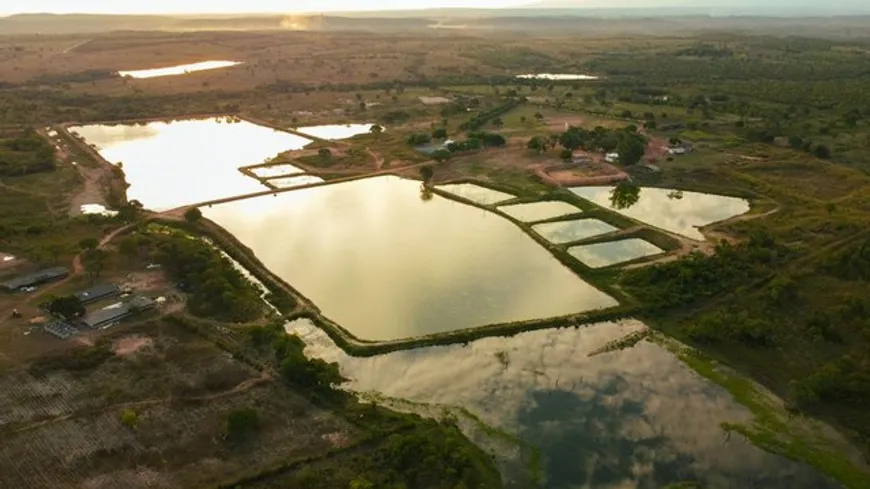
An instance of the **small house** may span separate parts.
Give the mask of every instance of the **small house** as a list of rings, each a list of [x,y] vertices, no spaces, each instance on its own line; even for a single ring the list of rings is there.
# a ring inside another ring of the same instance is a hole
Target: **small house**
[[[607,153],[605,156],[605,160],[609,163],[618,163],[619,161],[619,154],[615,152],[610,152],[612,153]]]

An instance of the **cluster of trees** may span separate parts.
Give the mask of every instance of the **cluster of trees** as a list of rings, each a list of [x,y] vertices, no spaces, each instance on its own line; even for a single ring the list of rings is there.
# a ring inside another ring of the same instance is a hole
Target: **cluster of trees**
[[[773,323],[750,312],[744,310],[738,312],[720,311],[703,317],[686,327],[686,333],[693,342],[705,344],[711,344],[729,340],[736,341],[751,347],[770,347],[775,345],[775,327]]]
[[[232,411],[227,415],[225,426],[225,436],[228,441],[235,442],[240,442],[245,440],[256,434],[260,428],[260,416],[258,411],[252,408],[240,408]]]
[[[252,344],[259,349],[270,348],[277,363],[283,380],[289,385],[303,389],[317,396],[324,397],[331,397],[335,392],[333,388],[345,380],[340,374],[338,364],[334,362],[329,363],[317,358],[309,358],[304,355],[305,344],[298,336],[285,333],[283,322],[278,322],[264,326],[256,326],[249,329],[249,337]]]
[[[518,99],[512,99],[503,104],[486,111],[477,113],[474,117],[460,125],[459,129],[462,131],[475,130],[479,129],[491,120],[492,120],[508,112],[518,106],[522,102]]]
[[[756,231],[748,241],[735,245],[723,242],[716,246],[715,253],[711,256],[695,253],[681,260],[633,270],[626,271],[621,280],[623,286],[644,303],[651,312],[660,313],[666,310],[689,305],[735,289],[769,275],[788,254],[785,248],[775,243],[769,235],[762,231]]]
[[[70,295],[51,299],[45,305],[45,309],[52,314],[63,318],[69,320],[80,318],[86,313],[86,309],[80,300],[75,296]]]
[[[235,322],[243,322],[255,319],[262,314],[263,304],[257,287],[233,266],[232,262],[207,243],[180,233],[174,233],[153,238],[156,242],[152,243],[144,237],[126,239],[119,244],[121,251],[131,255],[140,253],[142,245],[153,246],[153,259],[162,265],[173,278],[184,285],[184,289],[189,292],[188,307],[190,312],[198,316],[209,317]]]
[[[830,258],[824,267],[825,271],[839,278],[849,280],[859,280],[870,281],[870,240],[865,240],[855,245],[847,248],[837,253]]]
[[[54,170],[56,164],[54,147],[33,129],[28,129],[22,134],[15,137],[0,139],[0,176],[15,176]]]
[[[858,406],[866,405],[870,400],[870,361],[864,356],[845,355],[826,363],[806,377],[794,380],[790,383],[791,395],[799,407],[810,407],[821,402],[841,402]]]
[[[419,146],[427,144],[432,141],[432,136],[427,133],[415,133],[406,137],[406,143],[411,146]]]
[[[619,152],[620,163],[627,165],[633,165],[640,162],[646,150],[647,144],[647,138],[637,132],[637,127],[632,124],[622,129],[609,129],[599,126],[591,130],[572,126],[565,132],[560,135],[538,136],[531,138],[527,144],[528,148],[536,151],[540,154],[554,148],[558,145],[565,149],[561,155],[563,159],[570,159],[572,152],[581,148],[588,151]]]

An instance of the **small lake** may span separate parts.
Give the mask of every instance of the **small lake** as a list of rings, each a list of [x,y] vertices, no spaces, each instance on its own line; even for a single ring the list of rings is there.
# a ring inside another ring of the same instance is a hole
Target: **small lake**
[[[570,204],[559,201],[547,201],[499,207],[499,210],[523,222],[531,222],[549,219],[574,214],[580,214],[582,210]]]
[[[127,125],[93,125],[70,128],[84,138],[87,143],[95,144],[103,158],[112,163],[122,162],[127,181],[130,185],[127,191],[128,199],[138,199],[148,210],[165,210],[188,204],[246,193],[261,191],[266,189],[259,181],[247,177],[238,171],[239,167],[257,164],[287,150],[300,149],[312,141],[291,134],[256,125],[245,121],[229,123],[222,119],[197,119],[193,120],[166,121]]]
[[[440,185],[435,188],[439,189],[482,205],[490,205],[516,198],[516,196],[477,185],[464,183],[462,184],[454,184]]]
[[[751,210],[748,201],[739,198],[670,189],[652,188],[641,188],[639,202],[625,209],[612,209],[610,198],[613,187],[577,187],[569,189],[575,194],[596,204],[650,225],[697,240],[705,240],[705,236],[696,228],[743,214]]]
[[[202,209],[204,215],[229,231],[253,252],[268,268],[312,300],[326,316],[364,340],[392,340],[497,323],[553,317],[614,306],[617,301],[580,279],[516,226],[500,216],[435,195],[424,201],[418,182],[391,177],[379,177],[238,201]]]
[[[311,175],[301,175],[297,176],[277,178],[267,180],[268,183],[278,188],[287,188],[297,186],[324,182],[323,178]]]
[[[258,177],[263,178],[267,178],[289,176],[306,172],[302,169],[289,164],[278,164],[269,166],[249,168],[249,170]]]
[[[597,219],[577,219],[579,220],[563,221],[541,224],[533,226],[533,230],[552,243],[557,244],[567,243],[584,239],[616,231],[619,229]]]
[[[660,248],[644,240],[634,238],[572,247],[567,251],[590,268],[599,268],[617,264],[645,257],[665,253]]]
[[[729,437],[720,427],[721,421],[745,422],[751,414],[723,389],[703,379],[662,346],[644,341],[629,349],[589,357],[590,353],[609,342],[645,327],[635,320],[565,329],[536,331],[505,338],[486,338],[463,345],[423,348],[365,358],[349,357],[306,319],[288,324],[288,329],[306,341],[308,355],[339,363],[342,374],[350,380],[346,387],[361,393],[374,392],[384,396],[433,405],[429,412],[441,413],[441,405],[466,409],[486,423],[540,449],[546,489],[592,488],[660,488],[683,481],[697,481],[706,489],[758,488],[773,489],[824,489],[840,487],[812,469],[757,448],[735,434]],[[488,449],[493,446],[509,489],[529,489],[527,457],[520,460],[516,446],[495,441],[476,430],[468,430],[472,439]]]
[[[517,78],[526,79],[541,79],[561,81],[570,80],[598,80],[599,76],[594,76],[582,74],[559,74],[543,73],[541,74],[532,74],[518,75]]]
[[[324,125],[321,126],[303,127],[294,129],[301,133],[312,136],[316,138],[331,140],[338,140],[351,138],[358,135],[370,133],[373,124],[369,123],[365,124]]]
[[[225,68],[240,64],[240,62],[232,61],[205,61],[203,62],[193,63],[160,68],[140,70],[123,71],[119,71],[118,74],[123,77],[130,77],[140,79],[152,78],[166,76],[182,75],[193,72],[211,70]]]

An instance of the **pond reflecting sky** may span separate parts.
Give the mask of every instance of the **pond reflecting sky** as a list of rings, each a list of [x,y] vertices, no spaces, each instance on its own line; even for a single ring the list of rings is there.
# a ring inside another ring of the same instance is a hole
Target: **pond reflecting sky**
[[[544,220],[557,217],[574,214],[580,214],[582,210],[568,203],[559,201],[544,201],[524,204],[512,205],[499,207],[500,210],[517,219],[524,222],[530,222]]]
[[[201,62],[160,68],[139,70],[122,71],[118,72],[120,76],[127,76],[140,79],[168,76],[183,75],[192,72],[211,70],[234,66],[241,63],[234,61],[205,61]]]
[[[436,196],[427,201],[421,199],[420,183],[393,177],[381,177],[239,201],[202,209],[205,216],[221,225],[252,250],[267,267],[315,302],[325,315],[365,340],[390,340],[503,322],[552,317],[616,305],[615,300],[581,280],[517,227],[498,215]]]
[[[70,128],[85,138],[86,142],[97,145],[102,156],[111,163],[123,162],[123,168],[130,187],[127,191],[128,199],[138,199],[147,208],[154,210],[165,210],[193,203],[241,194],[266,190],[257,180],[246,177],[238,171],[239,167],[260,163],[286,150],[301,148],[311,141],[301,137],[242,121],[231,123],[223,119],[202,119],[129,125],[95,125]]]
[[[639,202],[625,209],[615,209],[611,207],[610,198],[613,187],[577,187],[569,189],[575,194],[596,204],[653,226],[698,240],[705,240],[704,236],[696,228],[746,213],[751,208],[745,199],[692,192],[677,192],[671,189],[649,188],[641,188]]]
[[[508,338],[487,338],[467,344],[416,349],[366,358],[352,358],[336,347],[323,332],[304,319],[288,325],[308,343],[307,354],[339,363],[352,391],[377,391],[387,396],[422,402],[464,407],[489,424],[513,434],[541,449],[547,489],[588,489],[658,488],[681,481],[700,481],[705,488],[821,489],[839,487],[812,469],[754,447],[736,434],[728,437],[719,426],[722,421],[745,422],[750,415],[725,390],[704,380],[661,346],[645,341],[630,349],[589,357],[589,353],[628,333],[645,327],[639,322],[606,323],[573,329],[535,331]],[[510,487],[528,489],[520,480]]]
[[[604,267],[662,253],[661,249],[645,240],[633,238],[571,247],[567,249],[569,253],[588,266],[594,268]]]

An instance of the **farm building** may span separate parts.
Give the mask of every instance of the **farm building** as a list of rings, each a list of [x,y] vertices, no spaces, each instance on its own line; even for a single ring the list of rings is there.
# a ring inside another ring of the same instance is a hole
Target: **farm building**
[[[2,288],[9,292],[14,292],[26,287],[30,287],[61,279],[69,275],[69,269],[62,267],[54,267],[16,278],[0,284],[0,288]]]
[[[84,326],[93,329],[104,329],[110,327],[127,318],[139,312],[153,308],[155,305],[154,301],[145,297],[138,296],[126,302],[120,302],[89,313],[81,320]]]
[[[609,163],[618,163],[619,161],[619,154],[614,152],[610,153],[605,154],[605,160]]]
[[[77,293],[74,295],[80,300],[82,304],[88,304],[102,299],[114,297],[120,295],[121,291],[117,285],[111,284],[99,284]]]

